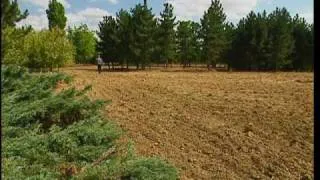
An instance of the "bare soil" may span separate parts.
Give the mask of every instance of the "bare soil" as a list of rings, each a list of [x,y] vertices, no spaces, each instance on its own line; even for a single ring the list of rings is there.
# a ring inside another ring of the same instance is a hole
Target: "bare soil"
[[[103,72],[98,75],[96,66],[67,67],[63,71],[74,76],[76,86],[80,88],[91,83],[93,89],[89,94],[91,98],[96,99],[112,100],[111,104],[106,107],[105,112],[106,116],[119,124],[135,142],[138,153],[147,156],[159,156],[176,165],[180,170],[180,179],[309,179],[313,179],[313,132],[313,73],[279,73],[235,72],[211,72],[201,69],[184,70],[175,68],[163,70],[159,69],[133,72]]]

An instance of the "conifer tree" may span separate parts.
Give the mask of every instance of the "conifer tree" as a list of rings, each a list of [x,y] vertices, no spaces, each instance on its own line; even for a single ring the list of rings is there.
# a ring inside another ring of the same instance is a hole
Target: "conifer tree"
[[[290,57],[294,47],[294,40],[292,35],[292,31],[293,29],[291,17],[288,11],[284,8],[280,9],[281,8],[276,8],[276,10],[274,11],[269,15],[270,27],[269,37],[272,42],[272,46],[271,53],[272,51],[271,63],[273,68],[277,70],[278,69],[291,68],[292,64],[292,60]]]
[[[175,57],[176,48],[175,43],[175,31],[174,29],[176,25],[175,21],[176,17],[173,14],[173,7],[170,3],[165,3],[164,6],[165,7],[164,11],[160,13],[161,19],[160,17],[159,35],[158,33],[159,39],[158,39],[160,50],[160,58],[165,64],[172,63]]]
[[[312,30],[304,18],[299,17],[299,16],[297,13],[293,20],[294,27],[293,28],[293,35],[295,43],[294,46],[295,44],[294,50],[292,54],[293,65],[294,69],[299,70],[308,70],[312,69],[313,59],[313,45]]]
[[[120,62],[121,65],[123,65],[126,63],[127,70],[129,66],[130,59],[132,55],[130,52],[129,44],[131,43],[130,41],[130,37],[132,26],[132,18],[130,14],[130,13],[125,10],[121,9],[117,14],[116,19],[118,26],[118,37],[120,41],[119,40],[118,49],[118,55]]]
[[[16,23],[24,19],[29,15],[28,10],[25,10],[22,14],[19,8],[17,0],[12,1],[10,0],[2,0],[1,5],[1,27],[2,29],[8,26],[15,26],[15,22]]]
[[[114,63],[117,62],[119,49],[118,48],[119,41],[118,34],[118,27],[115,19],[111,16],[105,16],[104,18],[103,16],[103,21],[99,23],[99,30],[97,34],[100,40],[97,45],[98,45],[97,49],[101,54],[102,57],[105,62],[110,63],[111,63],[113,69],[114,67]]]
[[[191,64],[192,56],[192,33],[193,33],[192,28],[192,22],[190,21],[180,21],[177,30],[177,42],[178,54],[181,64],[183,64],[183,67],[186,67],[190,65]]]
[[[221,57],[223,51],[224,51],[226,44],[226,40],[224,28],[225,28],[226,15],[223,11],[222,5],[220,1],[220,0],[213,0],[211,1],[211,5],[209,8],[204,14],[203,18],[201,19],[203,40],[203,48],[204,56],[207,62],[208,67],[210,70],[210,66],[214,67],[216,63]]]
[[[151,59],[154,49],[154,40],[153,36],[155,29],[156,22],[153,14],[152,13],[152,9],[150,9],[146,6],[147,5],[143,6],[141,4],[137,4],[135,8],[131,10],[132,14],[133,32],[132,36],[133,38],[133,42],[130,46],[131,51],[132,51],[135,56],[135,62],[138,69],[140,64],[142,69],[145,69],[146,65],[150,65]]]

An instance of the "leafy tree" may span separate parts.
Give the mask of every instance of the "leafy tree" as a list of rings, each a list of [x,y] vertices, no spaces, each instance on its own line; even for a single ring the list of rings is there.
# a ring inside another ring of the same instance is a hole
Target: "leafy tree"
[[[113,68],[114,63],[117,62],[118,58],[119,50],[118,45],[119,45],[118,26],[116,20],[111,16],[104,16],[103,21],[99,23],[99,30],[97,34],[99,38],[98,47],[99,53],[100,51],[105,62],[111,62]]]
[[[5,47],[8,47],[7,43],[4,43],[10,41],[7,36],[4,35],[6,34],[3,30],[9,27],[15,27],[15,24],[20,21],[24,19],[29,15],[28,10],[25,10],[22,14],[19,8],[17,0],[12,1],[10,0],[2,0],[1,3],[1,58],[2,60],[4,58],[4,54],[7,53]],[[12,30],[13,29],[9,29],[7,32]]]
[[[213,68],[217,62],[221,57],[224,50],[226,46],[226,40],[224,28],[225,28],[226,15],[223,11],[222,5],[220,1],[218,0],[211,1],[211,5],[209,8],[204,14],[203,18],[201,19],[203,40],[203,50],[205,58],[207,62],[208,68],[210,68],[210,64]]]
[[[65,10],[62,4],[60,3],[56,0],[50,0],[49,2],[49,6],[46,12],[48,18],[49,24],[49,28],[50,30],[54,28],[55,27],[57,27],[61,29],[64,29],[66,26],[67,19],[65,15]]]
[[[83,24],[78,27],[74,27],[72,30],[69,26],[68,31],[68,39],[71,40],[76,50],[76,63],[94,63],[95,61],[94,57],[96,56],[96,43],[97,39],[95,37],[94,32],[90,31],[87,26],[88,25]]]
[[[149,9],[146,5],[142,6],[141,4],[137,4],[136,7],[131,10],[132,14],[133,30],[132,38],[133,36],[133,42],[130,46],[131,51],[132,51],[135,56],[135,62],[138,69],[140,64],[142,69],[145,69],[146,65],[150,65],[150,60],[152,56],[154,50],[155,44],[153,36],[155,31],[156,21],[154,17],[154,14],[152,14],[152,9]]]
[[[29,27],[30,28],[16,28],[8,26],[2,32],[4,37],[1,42],[2,44],[3,42],[1,56],[4,58],[2,59],[4,64],[19,64],[23,60],[25,56],[24,49],[24,42],[25,36],[31,32],[33,30]]]
[[[176,17],[173,14],[173,7],[170,3],[165,3],[164,6],[165,7],[164,11],[160,13],[161,19],[160,17],[159,35],[158,33],[159,38],[158,40],[160,52],[160,60],[166,64],[170,63],[174,60],[175,56],[176,49],[175,42],[175,31],[174,29],[176,25],[175,21]]]
[[[71,42],[64,36],[64,31],[57,28],[52,29],[51,31],[45,30],[39,32],[33,31],[29,32],[27,35],[23,34],[27,30],[20,30],[20,32],[16,32],[19,30],[13,29],[6,29],[6,36],[13,39],[9,41],[6,47],[5,59],[4,64],[14,64],[28,67],[34,69],[44,68],[48,68],[52,71],[54,67],[60,67],[71,64],[73,63],[74,55],[74,48]]]

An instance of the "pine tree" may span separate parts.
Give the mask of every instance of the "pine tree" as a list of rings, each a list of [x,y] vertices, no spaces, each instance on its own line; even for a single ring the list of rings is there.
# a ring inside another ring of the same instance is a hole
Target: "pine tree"
[[[203,50],[205,58],[207,62],[208,67],[210,70],[210,64],[213,68],[214,67],[216,63],[221,57],[223,51],[224,51],[226,44],[226,40],[224,28],[225,28],[226,15],[223,11],[222,5],[220,1],[218,0],[211,1],[211,5],[209,8],[205,13],[202,19],[201,18],[203,41],[204,39],[203,46]]]
[[[268,67],[268,62],[270,61],[271,55],[271,48],[272,42],[268,37],[269,32],[268,19],[266,11],[264,10],[262,14],[258,13],[256,27],[256,32],[257,30],[256,37],[257,40],[256,45],[257,61],[256,59],[258,70],[263,69],[267,69]]]
[[[190,21],[180,21],[177,30],[177,50],[179,58],[180,61],[184,68],[185,67],[190,66],[192,59],[193,44],[192,39],[193,41],[193,35],[192,22]]]
[[[65,10],[62,4],[60,3],[56,0],[50,0],[49,3],[48,10],[47,8],[46,13],[48,18],[49,24],[49,28],[50,30],[56,26],[61,29],[64,29],[66,25],[67,19],[65,15]]]
[[[159,35],[158,33],[159,39],[158,39],[160,50],[160,59],[166,64],[170,63],[171,64],[175,57],[176,48],[175,45],[175,31],[174,29],[176,25],[175,21],[176,17],[173,14],[173,7],[170,3],[165,3],[164,6],[165,7],[164,11],[160,13],[161,19],[160,18]]]
[[[154,49],[155,44],[153,36],[154,34],[156,22],[153,14],[152,13],[152,9],[148,9],[148,7],[146,6],[142,6],[141,4],[137,4],[135,8],[131,10],[132,14],[133,30],[132,39],[133,37],[133,42],[130,46],[131,51],[132,51],[135,56],[135,62],[138,69],[140,64],[141,64],[141,68],[144,69],[148,65],[150,65],[150,60],[152,56]]]
[[[97,34],[100,40],[98,43],[98,47],[97,48],[101,55],[104,61],[112,64],[112,68],[114,68],[114,63],[118,61],[119,48],[118,50],[120,39],[119,41],[118,32],[118,28],[116,20],[111,16],[105,16],[104,18],[103,16],[103,21],[99,23],[99,30]]]
[[[231,52],[232,46],[232,42],[234,41],[235,35],[235,26],[231,23],[227,23],[226,26],[226,30],[225,28],[226,34],[226,49],[224,50],[223,57],[221,60],[222,63],[224,63],[228,64],[228,67],[230,67],[232,56],[232,50]]]
[[[313,59],[313,45],[312,30],[309,25],[304,18],[299,17],[298,13],[293,19],[293,25],[294,23],[293,31],[293,35],[295,43],[294,46],[295,44],[294,50],[292,54],[293,65],[294,69],[299,70],[308,70],[312,69]]]
[[[231,63],[230,61],[232,67],[238,69],[243,69],[247,70],[251,69],[251,68],[256,57],[256,54],[254,54],[255,42],[255,32],[254,28],[256,16],[254,12],[252,10],[246,17],[246,18],[241,19],[236,30],[235,34],[235,38],[232,44],[232,48],[230,53]]]
[[[272,58],[271,56],[273,70],[274,69],[284,69],[291,68],[292,64],[292,60],[291,60],[290,56],[293,50],[294,44],[294,40],[292,35],[292,31],[293,29],[291,17],[288,11],[284,8],[280,9],[281,8],[276,8],[276,10],[272,12],[269,16],[270,25],[270,29],[269,36],[272,42]]]
[[[12,1],[10,0],[2,0],[1,5],[1,28],[3,29],[8,26],[15,26],[15,22],[16,23],[24,19],[29,15],[28,10],[25,10],[22,14],[19,8],[17,0]]]
[[[191,61],[194,63],[201,63],[201,41],[200,37],[201,29],[201,25],[197,22],[191,22],[191,28],[192,32],[191,37]]]
[[[130,35],[132,28],[132,18],[130,14],[130,13],[125,10],[121,9],[117,14],[116,19],[118,26],[118,33],[119,43],[118,47],[119,47],[118,51],[120,62],[120,64],[123,66],[126,62],[126,66],[128,70],[130,59],[130,58],[132,55],[130,52],[129,44],[131,43],[130,40]]]

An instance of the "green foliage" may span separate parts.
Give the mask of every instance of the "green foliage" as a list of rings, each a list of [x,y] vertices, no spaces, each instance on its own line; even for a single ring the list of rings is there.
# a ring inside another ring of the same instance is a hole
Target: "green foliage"
[[[311,70],[313,65],[313,48],[314,50],[313,43],[313,33],[312,26],[308,25],[304,18],[299,17],[298,14],[294,17],[293,22],[293,35],[295,43],[294,45],[294,49],[291,59],[292,57],[293,63],[293,67],[298,70]]]
[[[131,144],[121,144],[117,142],[123,132],[113,123],[104,119],[99,111],[105,102],[89,100],[85,92],[91,89],[88,87],[80,91],[73,88],[58,91],[56,90],[58,83],[70,83],[72,79],[67,75],[54,73],[50,74],[30,74],[23,68],[16,66],[2,66],[1,76],[2,106],[2,146],[3,170],[2,178],[9,179],[115,179],[126,177],[133,179],[178,179],[177,172],[174,167],[164,162],[159,160],[140,158],[134,154]]]
[[[71,42],[67,38],[64,34],[64,31],[57,28],[52,29],[51,31],[45,30],[38,32],[33,31],[29,30],[19,30],[12,28],[5,28],[5,42],[7,42],[5,47],[4,60],[4,64],[13,64],[25,66],[31,68],[47,68],[60,67],[72,64],[74,57],[74,48]],[[27,32],[30,31],[30,32],[26,34],[23,32]]]
[[[74,27],[72,30],[69,26],[68,31],[68,38],[73,44],[76,50],[76,63],[83,63],[81,64],[88,63],[95,63],[96,49],[96,44],[97,40],[94,35],[94,32],[90,31],[87,26],[88,25],[83,24],[78,27]]]
[[[49,2],[49,6],[47,10],[46,9],[47,18],[48,16],[49,28],[50,30],[56,27],[62,29],[62,30],[64,29],[66,25],[67,19],[65,15],[65,10],[62,4],[57,1],[58,0],[50,0]]]
[[[194,45],[194,39],[196,36],[195,32],[193,29],[193,23],[190,21],[180,21],[177,30],[177,50],[179,57],[180,62],[186,67],[188,65],[190,65],[192,60],[193,60],[194,56],[193,57],[194,48],[196,48]]]
[[[240,20],[237,26],[226,21],[226,15],[219,0],[214,0],[208,9],[204,14],[200,24],[196,22],[188,21],[180,22],[176,30],[176,26],[173,6],[169,3],[165,3],[163,12],[160,13],[160,18],[155,19],[150,9],[147,8],[146,1],[144,5],[138,4],[135,8],[131,9],[131,13],[121,9],[117,14],[116,18],[106,16],[99,26],[100,28],[98,35],[100,39],[98,46],[100,51],[107,62],[123,64],[135,64],[138,70],[140,65],[143,70],[146,66],[152,63],[163,63],[167,65],[169,63],[175,63],[177,59],[185,66],[191,66],[191,63],[207,63],[208,68],[215,67],[216,63],[226,63],[234,69],[245,70],[309,70],[313,69],[313,26],[298,18],[293,20],[288,11],[284,8],[278,8],[268,15],[265,10],[261,13],[255,13],[252,11],[244,18]]]
[[[130,46],[129,46],[132,42],[132,36],[131,38],[132,28],[132,19],[131,15],[128,11],[121,9],[117,14],[116,19],[118,26],[118,32],[117,32],[119,40],[120,40],[118,44],[118,55],[119,63],[123,66],[125,62],[128,68],[132,55],[132,54],[130,51]]]
[[[224,52],[227,43],[225,31],[226,16],[223,10],[221,2],[218,0],[213,0],[215,1],[211,1],[211,5],[207,11],[205,12],[203,17],[201,20],[202,27],[203,45],[203,50],[204,56],[207,62],[208,68],[211,66],[214,67],[218,60],[221,59],[222,53]]]
[[[137,179],[152,180],[173,180],[178,178],[176,170],[172,168],[173,167],[169,165],[158,159],[141,159],[137,160],[127,161],[127,166],[125,170],[124,176],[121,178],[130,180],[134,179],[139,180]]]
[[[21,28],[7,27],[2,32],[3,37],[1,43],[3,44],[1,48],[1,55],[3,58],[3,62],[7,64],[16,64],[21,63],[21,60],[24,59],[25,55],[23,50],[24,48],[24,40],[25,36],[29,34],[31,30],[31,29],[26,30]]]
[[[158,29],[159,33],[157,34],[159,38],[158,39],[159,48],[160,54],[160,60],[165,63],[168,64],[168,63],[172,63],[174,59],[176,56],[175,31],[174,29],[176,25],[175,21],[176,17],[173,14],[173,7],[170,3],[165,3],[164,5],[165,9],[160,14],[161,18],[160,19],[160,24]]]
[[[1,26],[2,30],[7,27],[9,26],[14,27],[16,23],[24,19],[29,15],[28,10],[25,10],[22,14],[19,8],[17,0],[11,1],[13,0],[2,0],[1,3]]]
[[[142,69],[145,69],[146,66],[150,64],[150,62],[152,55],[154,51],[155,44],[153,36],[155,31],[156,23],[156,21],[154,17],[154,14],[152,14],[152,9],[148,9],[147,6],[143,6],[139,3],[136,7],[131,10],[132,14],[133,32],[133,36],[132,34],[133,39],[132,43],[130,46],[131,51],[132,51],[135,56],[137,66],[138,68],[140,63]]]
[[[288,70],[292,69],[299,70],[303,70],[312,69],[313,49],[313,39],[310,27],[305,21],[297,16],[293,20],[285,8],[277,8],[271,14],[267,15],[266,11],[259,13],[250,12],[248,16],[240,21],[236,30],[231,50],[229,51],[230,63],[234,68],[239,69],[251,70],[255,69],[260,70]]]
[[[271,63],[273,68],[276,69],[292,68],[292,60],[290,56],[293,51],[294,45],[294,40],[292,34],[293,28],[292,23],[292,19],[288,11],[284,8],[280,9],[281,8],[275,8],[277,9],[270,14],[269,15],[270,25],[270,29],[269,38],[270,38],[272,42],[272,46],[271,50],[272,54],[271,59],[272,59]]]
[[[103,16],[103,21],[99,23],[99,30],[97,34],[100,40],[98,43],[98,47],[99,53],[100,51],[102,55],[101,55],[104,60],[112,63],[116,62],[118,58],[118,50],[119,38],[117,34],[117,29],[118,29],[116,21],[114,17],[110,16],[105,16],[104,18]]]
[[[29,15],[28,10],[26,10],[21,14],[18,4],[17,0],[12,1],[10,0],[2,0],[1,3],[1,59],[3,59],[7,46],[8,48],[8,36],[12,37],[12,28],[15,27],[15,24],[20,21],[24,19]],[[11,44],[9,46],[15,46],[15,43],[17,43],[10,42],[14,44]]]

